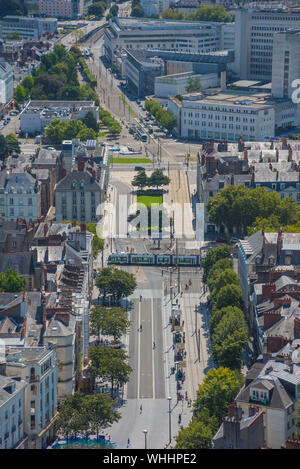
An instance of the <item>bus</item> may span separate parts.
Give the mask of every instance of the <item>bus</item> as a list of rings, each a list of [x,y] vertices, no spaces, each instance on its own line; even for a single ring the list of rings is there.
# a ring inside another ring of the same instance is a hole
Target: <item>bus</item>
[[[203,258],[205,256],[195,255],[179,255],[177,260],[177,255],[161,254],[119,254],[113,253],[108,256],[108,265],[114,264],[117,265],[132,265],[165,266],[170,266],[191,267],[196,267],[201,265],[201,257]]]

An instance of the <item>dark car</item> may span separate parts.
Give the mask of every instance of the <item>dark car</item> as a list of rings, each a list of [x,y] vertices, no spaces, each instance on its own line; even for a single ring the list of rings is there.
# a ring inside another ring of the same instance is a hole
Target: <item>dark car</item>
[[[222,237],[217,237],[216,240],[216,242],[221,243],[228,243],[228,240],[226,238]]]

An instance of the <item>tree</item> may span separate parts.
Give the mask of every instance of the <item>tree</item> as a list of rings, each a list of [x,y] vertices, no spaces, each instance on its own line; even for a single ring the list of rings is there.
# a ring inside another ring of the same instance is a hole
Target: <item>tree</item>
[[[94,235],[93,242],[93,258],[96,259],[100,251],[102,251],[103,253],[104,245],[104,239],[100,238],[96,235]]]
[[[109,380],[111,384],[111,395],[113,398],[114,394],[115,388],[123,385],[129,381],[129,376],[133,369],[126,362],[128,358],[124,350],[98,346],[96,347],[90,347],[89,354],[91,361],[91,371],[94,377],[98,377]]]
[[[144,169],[140,170],[139,170],[137,174],[134,177],[131,183],[132,185],[132,186],[136,187],[136,186],[140,188],[141,190],[142,188],[148,185],[148,178]]]
[[[223,6],[219,5],[213,6],[201,5],[196,11],[189,14],[185,15],[184,19],[188,21],[192,20],[193,21],[202,21],[223,22],[232,22],[234,17],[233,15],[229,14]]]
[[[220,309],[227,306],[232,306],[241,307],[242,301],[242,293],[241,289],[239,285],[231,284],[230,285],[226,285],[219,290],[215,296],[215,305],[216,309]]]
[[[156,186],[157,190],[159,186],[168,185],[169,185],[170,181],[170,179],[168,176],[164,175],[162,170],[158,169],[157,169],[153,171],[147,183],[148,186]]]
[[[120,123],[115,120],[114,119],[114,123],[113,121],[109,127],[108,125],[109,132],[113,135],[119,135],[121,132],[122,128]]]
[[[114,300],[117,301],[132,294],[135,289],[137,284],[134,275],[130,273],[118,269],[112,266],[113,267],[107,267],[100,270],[96,280],[96,284],[99,289],[100,293],[105,297],[107,294],[111,294]]]
[[[20,16],[27,15],[27,9],[25,3],[17,0],[8,0],[10,1],[4,0],[0,0],[0,16],[1,18],[7,15],[15,15]]]
[[[211,292],[213,291],[214,287],[215,280],[224,270],[229,269],[233,269],[233,263],[232,259],[228,258],[222,258],[224,259],[220,259],[214,263],[209,272],[206,278],[206,282]]]
[[[205,259],[202,260],[202,266],[204,270],[204,274],[203,279],[205,283],[207,278],[207,277],[211,269],[217,261],[221,259],[230,258],[231,252],[231,248],[228,246],[219,246],[219,247],[211,249],[207,252]]]
[[[248,332],[242,311],[236,308],[229,312],[222,317],[219,323],[215,328],[212,337],[212,349],[215,362],[219,365],[231,368],[240,369],[241,365],[241,356],[248,339]]]
[[[25,278],[18,276],[18,274],[16,270],[12,270],[10,267],[4,274],[4,272],[0,272],[0,291],[3,292],[19,292],[25,289],[26,282]]]
[[[212,285],[210,285],[210,290],[213,286],[213,291],[211,291],[211,298],[215,298],[217,294],[221,289],[223,287],[231,284],[240,285],[240,280],[238,276],[233,270],[232,268],[228,268],[218,273],[219,274],[215,277]]]
[[[21,37],[19,32],[13,32],[9,34],[4,37],[5,40],[21,40]]]
[[[138,4],[136,5],[132,8],[130,16],[133,17],[144,17],[144,12],[140,5]]]
[[[94,130],[85,126],[85,127],[80,130],[76,136],[76,138],[78,138],[82,141],[93,140],[97,140],[97,136]]]
[[[90,15],[94,15],[97,17],[102,17],[105,11],[105,7],[103,4],[103,2],[96,2],[94,3],[88,7],[88,14]]]
[[[193,419],[186,428],[182,428],[179,433],[176,437],[176,444],[175,449],[183,450],[188,449],[212,449],[212,439],[214,435],[211,429],[208,427],[200,420]]]
[[[159,120],[161,125],[170,132],[173,130],[176,125],[176,120],[174,116],[170,111],[166,110],[162,110],[162,114],[160,120]]]
[[[188,79],[188,83],[186,87],[186,92],[188,93],[200,91],[202,90],[202,86],[199,77],[189,77]]]
[[[231,306],[227,306],[222,308],[218,310],[213,310],[209,323],[209,327],[211,336],[212,336],[218,324],[219,324],[223,317],[231,315],[237,315],[235,316],[241,315],[242,319],[243,318],[243,314],[241,310],[239,308]]]
[[[24,88],[25,87],[20,84],[15,88],[14,93],[14,97],[17,103],[22,103],[28,99],[29,95],[28,90]]]
[[[32,99],[41,99],[41,94],[46,95],[49,100],[53,100],[57,99],[58,93],[65,83],[53,75],[45,74],[35,78],[34,85],[31,95]]]
[[[200,384],[197,393],[197,397],[194,403],[194,409],[193,413],[195,418],[203,412],[206,408],[210,416],[216,417],[218,421],[218,425],[222,422],[223,417],[227,415],[228,405],[233,402],[244,381],[242,374],[238,371],[227,368],[221,366],[217,369],[213,369],[208,371],[204,379],[202,384]]]
[[[84,406],[92,431],[95,431],[98,439],[100,430],[109,427],[113,423],[118,421],[121,416],[119,412],[113,408],[113,402],[111,398],[105,393],[100,393],[96,395],[89,395],[85,396],[85,401]]]
[[[5,141],[6,139],[6,154],[8,154],[15,153],[20,154],[21,150],[19,142],[15,133],[11,132],[10,134],[6,136]]]
[[[60,119],[56,118],[55,118],[46,126],[45,130],[45,134],[47,139],[49,143],[55,144],[59,144],[65,139],[65,135],[67,126],[67,122],[65,121],[61,121]]]
[[[31,76],[27,76],[22,80],[21,84],[28,92],[29,93],[31,92],[34,85],[34,78]]]
[[[99,306],[95,306],[91,311],[91,320],[92,330],[100,339],[100,334],[105,335],[109,335],[113,336],[115,342],[120,339],[122,335],[126,333],[130,323],[128,319],[128,313],[121,308],[116,307],[114,308],[106,308]]]
[[[81,120],[89,129],[93,129],[97,133],[99,129],[99,125],[95,116],[94,115],[93,111],[89,110],[81,119]]]
[[[58,93],[57,98],[61,100],[79,100],[80,98],[80,88],[76,85],[71,84],[67,84],[61,88]]]

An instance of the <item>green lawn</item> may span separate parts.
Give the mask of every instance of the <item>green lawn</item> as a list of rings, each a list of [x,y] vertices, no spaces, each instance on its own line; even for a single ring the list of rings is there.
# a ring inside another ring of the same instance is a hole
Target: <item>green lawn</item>
[[[132,164],[145,163],[152,164],[152,161],[148,158],[110,158],[110,162],[113,164]]]
[[[147,207],[151,207],[151,205],[156,203],[158,204],[162,204],[162,200],[163,200],[162,196],[139,196],[138,194],[137,199],[137,203],[140,203],[146,205]]]

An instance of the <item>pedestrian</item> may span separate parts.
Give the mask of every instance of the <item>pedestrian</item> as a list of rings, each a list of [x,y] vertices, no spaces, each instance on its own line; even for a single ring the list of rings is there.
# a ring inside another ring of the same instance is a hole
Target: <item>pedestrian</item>
[[[142,414],[142,405],[140,405],[140,414]]]
[[[127,445],[128,448],[130,445],[130,438],[128,438]]]

